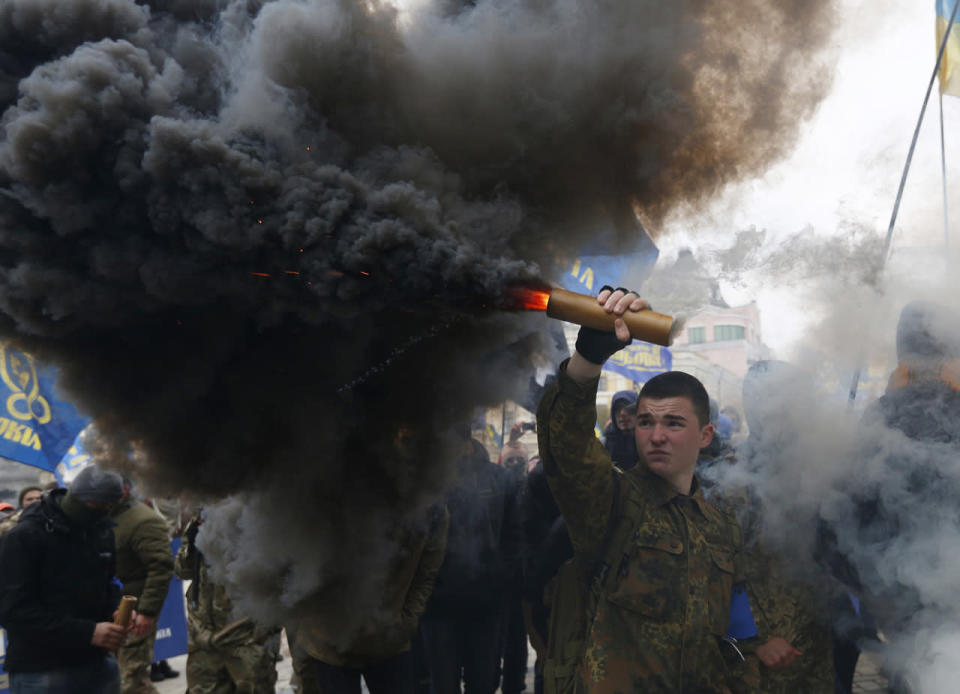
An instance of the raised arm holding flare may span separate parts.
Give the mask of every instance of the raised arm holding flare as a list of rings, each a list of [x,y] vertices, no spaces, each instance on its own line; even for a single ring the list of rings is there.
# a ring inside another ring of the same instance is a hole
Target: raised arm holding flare
[[[731,593],[741,580],[736,567],[742,540],[736,521],[704,501],[694,471],[699,450],[711,440],[714,431],[709,423],[709,399],[701,383],[688,374],[673,371],[653,378],[644,387],[638,399],[636,438],[640,464],[626,472],[618,471],[594,433],[597,385],[603,362],[630,340],[622,320],[615,321],[615,334],[582,328],[573,357],[559,367],[558,378],[545,392],[537,412],[540,449],[551,490],[565,519],[575,550],[575,558],[557,580],[561,592],[574,573],[581,589],[579,620],[563,620],[563,610],[551,617],[552,647],[545,670],[547,691],[599,694],[695,692],[725,694],[751,690],[738,663],[728,662]],[[603,288],[597,301],[617,317],[649,306],[634,293]]]

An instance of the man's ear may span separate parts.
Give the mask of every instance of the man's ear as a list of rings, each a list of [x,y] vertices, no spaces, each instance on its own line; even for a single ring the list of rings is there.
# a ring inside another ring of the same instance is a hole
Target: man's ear
[[[710,444],[713,438],[714,434],[714,428],[712,424],[708,424],[701,429],[701,443],[700,448],[704,448]]]

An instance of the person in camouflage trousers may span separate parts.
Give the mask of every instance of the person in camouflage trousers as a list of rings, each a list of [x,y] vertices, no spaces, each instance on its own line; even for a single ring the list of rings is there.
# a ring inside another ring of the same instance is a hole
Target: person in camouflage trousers
[[[274,691],[276,683],[276,651],[268,646],[279,630],[258,625],[248,617],[239,617],[233,613],[233,607],[224,587],[213,582],[203,556],[195,546],[195,540],[202,521],[199,515],[193,518],[187,526],[175,563],[175,571],[180,578],[191,581],[187,592],[188,622],[188,654],[186,672],[188,694],[261,694]]]
[[[616,334],[581,328],[574,356],[560,367],[556,381],[546,390],[538,409],[539,446],[551,490],[565,519],[575,551],[575,561],[604,567],[592,573],[592,588],[598,597],[589,605],[582,645],[567,639],[544,667],[546,690],[595,694],[674,694],[681,692],[720,694],[748,691],[724,653],[733,589],[743,578],[738,561],[743,539],[735,520],[704,501],[694,470],[699,450],[709,443],[713,432],[709,422],[709,399],[701,383],[687,374],[673,372],[655,377],[645,385],[638,399],[636,438],[641,464],[628,472],[619,472],[594,434],[598,380],[604,361],[631,340],[623,321],[616,320]],[[618,315],[648,307],[636,295],[604,288],[597,299],[608,312]]]
[[[150,666],[154,659],[157,620],[168,592],[173,571],[173,559],[166,522],[159,514],[133,495],[132,483],[125,479],[123,499],[110,516],[117,524],[114,531],[117,554],[117,577],[123,584],[123,594],[137,597],[136,615],[131,634],[117,655],[122,681],[122,694],[158,694],[150,678]]]

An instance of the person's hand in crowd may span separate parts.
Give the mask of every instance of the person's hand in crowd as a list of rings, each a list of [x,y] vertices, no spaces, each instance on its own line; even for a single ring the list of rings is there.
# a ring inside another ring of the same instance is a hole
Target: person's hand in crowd
[[[781,637],[773,637],[765,643],[757,648],[757,654],[763,664],[769,668],[784,668],[792,664],[802,653],[786,640]]]
[[[91,645],[114,651],[118,649],[124,644],[127,634],[127,629],[111,622],[97,622],[95,628],[91,641]]]
[[[146,635],[156,630],[157,621],[156,618],[150,617],[137,613],[135,613],[135,617],[131,621],[131,630],[134,636],[141,637]]]
[[[522,422],[515,422],[511,428],[509,435],[509,442],[513,443],[519,440],[522,436],[524,432]]]

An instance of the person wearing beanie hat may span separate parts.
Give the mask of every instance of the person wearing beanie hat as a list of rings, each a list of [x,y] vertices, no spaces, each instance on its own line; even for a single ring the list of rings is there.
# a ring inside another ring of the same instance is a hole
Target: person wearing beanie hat
[[[113,578],[116,564],[112,521],[107,516],[122,494],[122,478],[91,465],[78,474],[70,490],[54,489],[24,511],[18,524],[0,542],[0,625],[6,630],[8,642],[4,667],[10,675],[11,691],[41,691],[51,694],[78,694],[95,691],[101,694],[121,694],[119,673],[113,652],[123,644],[128,630],[112,623],[121,593]]]

